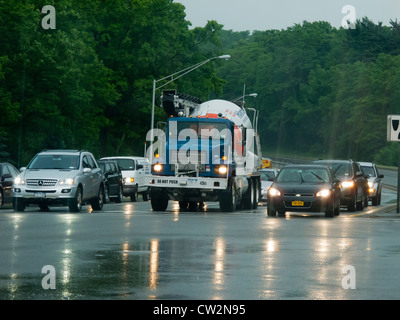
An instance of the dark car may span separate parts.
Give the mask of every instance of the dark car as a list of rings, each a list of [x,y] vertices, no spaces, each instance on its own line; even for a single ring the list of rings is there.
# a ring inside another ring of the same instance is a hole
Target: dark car
[[[367,177],[358,163],[351,160],[317,160],[312,163],[326,165],[331,169],[333,176],[341,181],[341,205],[347,206],[348,211],[352,212],[356,210],[362,210],[368,206],[368,182]]]
[[[117,162],[112,160],[97,160],[98,164],[101,169],[103,176],[105,188],[105,201],[114,201],[121,204],[123,197],[123,181],[122,174]]]
[[[368,187],[369,185],[368,196],[369,200],[371,200],[373,205],[375,206],[380,204],[381,202],[381,195],[384,175],[379,173],[375,163],[371,162],[358,162],[361,167],[363,171],[368,177]]]
[[[268,204],[267,208],[269,216],[276,216],[276,213],[283,214],[288,211],[303,212],[325,212],[325,216],[330,217],[340,214],[340,181],[333,176],[327,166],[320,165],[285,165],[280,171],[268,191],[268,196],[267,200]]]
[[[0,208],[6,203],[12,203],[13,198],[12,197],[12,187],[14,179],[18,176],[19,172],[12,164],[6,163],[0,163]]]

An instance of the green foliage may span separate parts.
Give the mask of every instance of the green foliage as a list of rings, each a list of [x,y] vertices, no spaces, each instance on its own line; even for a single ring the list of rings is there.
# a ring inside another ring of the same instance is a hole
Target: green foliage
[[[277,154],[285,150],[290,150],[296,154],[312,154],[316,157],[333,158],[350,158],[362,161],[376,161],[382,164],[395,165],[392,154],[393,149],[386,140],[386,118],[388,114],[398,114],[400,110],[400,28],[398,22],[391,22],[391,27],[376,24],[365,18],[357,22],[355,29],[335,29],[326,22],[320,22],[297,24],[285,30],[258,31],[246,37],[242,33],[221,32],[222,42],[232,57],[232,61],[229,65],[221,65],[217,74],[225,80],[224,97],[240,96],[241,84],[246,83],[246,91],[259,93],[256,100],[247,100],[251,107],[255,106],[260,112],[260,134],[263,148]]]
[[[204,28],[189,29],[190,22],[186,21],[183,6],[170,0],[137,0],[95,1],[62,0],[54,1],[34,0],[22,1],[12,0],[8,1],[0,0],[0,33],[2,37],[0,44],[0,156],[7,157],[19,166],[26,165],[35,153],[46,148],[69,148],[88,149],[98,156],[125,154],[143,154],[145,136],[150,127],[152,80],[158,79],[218,54],[218,32],[223,28],[214,21],[209,22]],[[209,64],[191,77],[175,83],[179,90],[207,99],[211,94],[220,93],[223,83],[215,74],[213,64]],[[44,5],[53,5],[56,10],[56,29],[43,29],[41,23],[46,14],[40,12]],[[165,118],[157,107],[156,121]]]

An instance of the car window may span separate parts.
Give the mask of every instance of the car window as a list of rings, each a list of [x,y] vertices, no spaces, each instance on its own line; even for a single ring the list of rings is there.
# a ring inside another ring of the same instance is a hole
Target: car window
[[[363,170],[364,174],[371,176],[369,177],[374,177],[376,176],[374,168],[369,166],[361,166],[362,170]]]
[[[131,159],[117,159],[117,162],[119,166],[122,171],[125,170],[135,170],[136,166],[135,165],[135,161]]]
[[[275,177],[275,172],[273,171],[263,171],[260,176],[262,181],[270,181],[270,179],[274,179]]]
[[[8,167],[10,171],[13,176],[17,176],[19,173],[17,169],[11,165],[8,166]]]
[[[6,174],[11,174],[11,172],[9,170],[7,165],[3,165],[2,168],[1,176],[5,175]]]
[[[66,169],[71,170],[78,169],[79,165],[79,156],[75,155],[49,155],[37,155],[27,167],[29,169]]]

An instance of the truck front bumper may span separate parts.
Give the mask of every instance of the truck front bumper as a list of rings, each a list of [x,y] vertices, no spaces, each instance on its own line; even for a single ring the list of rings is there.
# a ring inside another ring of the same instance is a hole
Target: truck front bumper
[[[216,178],[194,177],[184,177],[162,176],[150,176],[149,187],[174,188],[200,189],[219,190],[223,190],[227,189],[228,185],[228,178]]]

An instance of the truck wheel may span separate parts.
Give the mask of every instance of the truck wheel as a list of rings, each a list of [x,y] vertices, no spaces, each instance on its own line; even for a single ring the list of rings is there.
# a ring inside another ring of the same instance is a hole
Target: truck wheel
[[[151,194],[151,204],[153,211],[164,211],[167,209],[168,205],[168,199],[169,201],[167,194],[160,192],[156,192]]]
[[[237,191],[235,182],[233,182],[231,188],[228,192],[224,192],[220,193],[219,199],[220,207],[221,211],[226,212],[232,212],[235,210],[237,202]]]
[[[246,193],[243,198],[243,208],[249,210],[253,209],[254,207],[255,195],[254,188],[254,184],[252,178],[248,179],[248,189],[246,192]]]
[[[260,196],[260,190],[259,181],[256,179],[253,180],[254,184],[254,189],[253,187],[254,193],[254,200],[252,209],[257,209]]]

